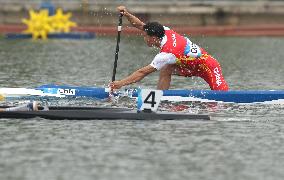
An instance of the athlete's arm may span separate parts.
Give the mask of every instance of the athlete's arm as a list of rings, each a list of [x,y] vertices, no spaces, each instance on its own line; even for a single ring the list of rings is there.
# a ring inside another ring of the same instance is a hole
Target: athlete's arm
[[[156,71],[156,69],[150,65],[148,65],[142,68],[137,70],[129,76],[124,79],[123,79],[119,81],[115,81],[110,83],[111,90],[112,89],[118,89],[122,87],[123,86],[131,84],[137,82],[141,80],[146,76],[151,73]]]
[[[143,31],[143,29],[144,31],[143,26],[146,24],[140,20],[140,19],[128,12],[128,11],[125,6],[120,6],[116,8],[118,9],[117,10],[125,16],[131,24],[133,26]]]

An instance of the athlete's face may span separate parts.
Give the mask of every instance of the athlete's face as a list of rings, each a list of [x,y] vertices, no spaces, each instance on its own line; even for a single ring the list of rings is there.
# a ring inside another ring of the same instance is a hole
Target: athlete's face
[[[150,36],[145,33],[144,36],[144,41],[146,42],[147,46],[152,47],[154,46],[153,41],[154,43],[153,39],[154,38]]]
[[[153,46],[159,47],[159,42],[160,44],[159,40],[160,39],[154,36],[150,36],[145,33],[144,34],[144,40],[149,47],[155,47]]]

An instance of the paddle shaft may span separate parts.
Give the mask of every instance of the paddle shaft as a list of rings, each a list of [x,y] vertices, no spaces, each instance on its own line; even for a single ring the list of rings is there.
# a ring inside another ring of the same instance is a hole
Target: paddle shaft
[[[120,14],[119,17],[118,29],[117,40],[115,55],[115,59],[113,68],[112,81],[116,81],[115,80],[117,65],[118,57],[119,49],[120,37],[122,26],[122,18],[123,14]]]

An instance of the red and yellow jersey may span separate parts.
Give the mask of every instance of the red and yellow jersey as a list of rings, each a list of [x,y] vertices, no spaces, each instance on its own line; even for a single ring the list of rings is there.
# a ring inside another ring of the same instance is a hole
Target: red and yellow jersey
[[[201,57],[202,54],[206,54],[208,53],[197,45],[192,42],[186,37],[180,35],[174,31],[166,27],[164,27],[165,31],[165,35],[161,43],[161,51],[159,52],[171,53],[175,55],[177,59],[184,59],[184,58],[188,59],[193,60],[197,58]]]
[[[193,43],[186,37],[182,36],[174,31],[166,27],[164,27],[165,32],[165,36],[162,38],[161,45],[161,49],[159,55],[158,53],[150,65],[159,70],[164,66],[167,64],[184,64],[184,62],[190,60],[190,61],[195,60],[201,57],[203,55],[208,53],[197,45]]]

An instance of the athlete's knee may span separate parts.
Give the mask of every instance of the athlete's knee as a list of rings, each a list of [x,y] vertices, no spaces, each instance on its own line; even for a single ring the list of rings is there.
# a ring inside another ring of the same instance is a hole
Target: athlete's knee
[[[225,81],[222,86],[218,87],[217,91],[218,90],[223,91],[228,91],[229,89],[229,87],[227,83]]]
[[[209,84],[211,89],[212,90],[227,91],[229,90],[229,87],[227,83],[223,78],[222,81],[218,82],[214,82]]]
[[[223,76],[221,69],[222,68],[217,68],[214,68],[213,72],[213,76],[208,76],[205,78],[208,83],[209,84],[211,89],[214,90],[220,90],[225,91],[229,90],[229,87]]]

